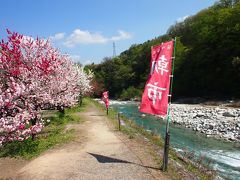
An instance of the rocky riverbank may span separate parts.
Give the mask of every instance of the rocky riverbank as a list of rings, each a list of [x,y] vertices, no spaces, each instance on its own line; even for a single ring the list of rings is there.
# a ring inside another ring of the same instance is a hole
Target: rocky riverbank
[[[177,124],[190,128],[194,130],[205,134],[209,137],[210,136],[230,141],[240,142],[240,109],[233,108],[229,108],[218,106],[215,107],[213,106],[187,105],[185,104],[171,104],[171,122]]]

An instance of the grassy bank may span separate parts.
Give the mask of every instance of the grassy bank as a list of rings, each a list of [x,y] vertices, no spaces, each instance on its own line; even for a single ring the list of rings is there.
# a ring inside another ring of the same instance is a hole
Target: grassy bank
[[[56,110],[48,110],[42,111],[42,116],[45,121],[45,126],[41,132],[37,136],[35,140],[33,140],[30,138],[21,142],[17,142],[17,141],[6,144],[0,148],[0,157],[20,157],[26,159],[30,159],[39,155],[43,152],[53,147],[54,146],[68,142],[72,140],[76,137],[75,130],[73,129],[65,130],[66,125],[71,123],[81,123],[82,121],[80,117],[77,113],[83,111],[89,101],[84,99],[83,105],[65,109],[65,113],[61,113]]]
[[[214,179],[215,172],[212,171],[202,165],[200,161],[204,159],[200,159],[198,163],[194,163],[186,157],[190,157],[191,153],[186,152],[186,156],[181,156],[178,154],[172,149],[170,149],[168,171],[165,173],[167,174],[173,179],[185,179],[185,177],[184,173],[191,174],[190,176],[195,177],[199,177],[199,179]],[[121,126],[121,131],[124,133],[131,139],[139,137],[139,135],[143,137],[141,138],[146,138],[156,147],[154,152],[151,152],[151,154],[160,166],[162,163],[162,157],[158,155],[163,153],[164,142],[162,138],[158,135],[152,132],[148,132],[146,131],[141,127],[137,125],[132,121],[123,115],[121,115],[121,120],[125,122],[125,126]],[[110,108],[108,112],[108,116],[115,128],[116,129],[118,129],[118,123],[117,118],[118,112]],[[93,101],[93,102],[97,107],[103,111],[106,111],[105,107],[99,103],[95,101]]]

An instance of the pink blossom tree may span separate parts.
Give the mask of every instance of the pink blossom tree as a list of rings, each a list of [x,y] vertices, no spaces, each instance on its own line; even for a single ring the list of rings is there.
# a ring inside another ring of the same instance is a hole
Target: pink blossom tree
[[[8,42],[2,41],[0,44],[0,106],[0,145],[3,143],[16,140],[23,140],[40,132],[43,127],[43,121],[40,115],[40,110],[47,105],[50,105],[56,107],[68,107],[77,103],[79,94],[84,94],[90,87],[87,79],[90,79],[90,77],[74,65],[69,56],[63,55],[56,49],[51,46],[50,42],[39,38],[35,40],[32,38],[8,31]]]
[[[0,98],[0,143],[16,140],[22,140],[30,136],[30,134],[36,133],[40,131],[42,127],[42,122],[38,112],[34,107],[34,103],[29,100],[29,88],[30,82],[24,83],[24,76],[28,70],[28,65],[24,60],[21,48],[21,40],[23,36],[8,31],[9,35],[9,42],[4,42],[3,39],[0,45],[1,49],[0,60],[0,79],[1,83]],[[40,119],[34,125],[29,125],[32,119]]]

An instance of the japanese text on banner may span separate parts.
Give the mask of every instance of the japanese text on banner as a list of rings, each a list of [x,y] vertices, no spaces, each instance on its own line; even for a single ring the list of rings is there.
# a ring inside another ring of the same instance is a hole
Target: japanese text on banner
[[[145,86],[144,92],[142,96],[142,102],[140,107],[140,111],[146,113],[159,115],[163,115],[163,116],[167,114],[168,102],[169,89],[170,83],[170,77],[171,73],[173,46],[173,41],[169,41],[161,44],[152,48],[151,57],[151,70],[147,82]]]

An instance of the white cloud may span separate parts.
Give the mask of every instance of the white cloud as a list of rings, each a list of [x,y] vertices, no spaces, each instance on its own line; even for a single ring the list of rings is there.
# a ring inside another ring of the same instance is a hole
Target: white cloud
[[[105,43],[109,40],[99,33],[91,33],[88,31],[83,31],[79,29],[75,29],[73,32],[67,39],[64,43],[65,46],[69,47],[73,47],[77,44],[90,44]]]
[[[130,39],[132,36],[127,32],[120,30],[118,31],[119,35],[115,36],[114,36],[110,39],[113,41],[117,41],[121,40]]]
[[[67,47],[71,48],[72,47],[76,46],[78,44],[101,44],[106,43],[110,41],[117,41],[121,40],[130,39],[131,37],[132,36],[128,33],[124,31],[120,30],[118,31],[118,35],[109,38],[105,37],[100,33],[96,32],[97,33],[91,33],[93,32],[86,31],[79,29],[75,29],[66,39],[63,44]]]
[[[88,64],[90,64],[94,62],[91,60],[87,60],[83,62],[82,61],[81,63],[82,59],[79,55],[74,54],[76,55],[72,54],[74,55],[69,55],[69,56],[74,63],[79,63],[83,65],[84,66]]]
[[[70,57],[73,61],[74,62],[80,62],[81,59],[79,55],[70,55]]]
[[[65,33],[58,33],[53,36],[50,36],[50,39],[53,40],[61,40],[65,37]]]
[[[187,18],[190,16],[188,15],[181,17],[177,19],[178,24],[179,23],[182,22]]]
[[[36,45],[36,42],[37,40],[30,36],[23,35],[22,42],[24,43],[28,43],[29,42],[34,44],[32,45]],[[39,40],[43,41],[45,43],[49,40],[47,39],[39,38]]]
[[[34,41],[34,38],[33,37],[24,35],[23,38],[24,41]]]

